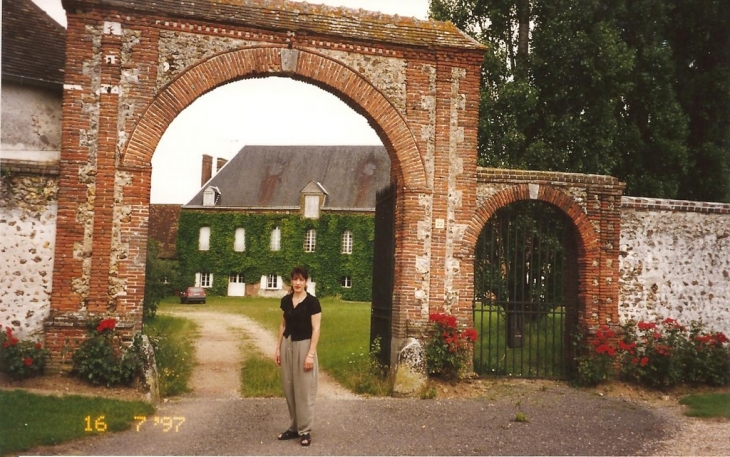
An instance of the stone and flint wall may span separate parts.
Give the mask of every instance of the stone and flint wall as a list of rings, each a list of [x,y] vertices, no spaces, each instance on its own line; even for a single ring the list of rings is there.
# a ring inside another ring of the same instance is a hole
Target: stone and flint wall
[[[619,312],[622,322],[672,318],[687,326],[692,321],[704,323],[708,329],[730,334],[730,204],[695,202],[624,197],[622,201],[621,237],[619,259]]]
[[[174,118],[201,95],[226,83],[251,77],[284,76],[311,83],[336,95],[370,122],[390,154],[392,180],[397,183],[395,290],[393,316],[394,348],[408,336],[409,330],[425,323],[431,310],[443,309],[470,320],[472,263],[462,261],[464,234],[474,213],[479,85],[484,47],[456,29],[452,24],[294,2],[202,1],[181,3],[173,0],[113,2],[105,0],[64,0],[68,21],[57,241],[51,314],[46,322],[46,344],[55,352],[64,340],[82,338],[85,320],[114,315],[129,334],[141,328],[145,253],[149,214],[151,159],[160,138]]]
[[[3,160],[0,176],[0,326],[10,326],[19,338],[39,340],[43,339],[43,323],[50,313],[57,211],[58,165],[45,165],[29,161]]]

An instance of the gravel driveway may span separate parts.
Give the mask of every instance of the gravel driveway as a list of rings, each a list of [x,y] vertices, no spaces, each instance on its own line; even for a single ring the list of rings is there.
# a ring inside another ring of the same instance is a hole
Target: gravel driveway
[[[671,434],[684,426],[681,417],[665,408],[651,408],[640,402],[573,389],[558,383],[535,383],[517,380],[491,385],[478,399],[423,399],[364,398],[351,394],[326,377],[322,381],[316,408],[312,447],[304,448],[296,440],[279,442],[275,436],[287,426],[287,411],[284,399],[242,399],[237,395],[241,360],[231,356],[230,345],[253,344],[266,353],[274,352],[274,337],[245,317],[196,312],[184,315],[198,322],[206,338],[199,341],[196,352],[200,362],[193,380],[194,389],[192,393],[161,404],[156,414],[136,430],[90,438],[58,446],[39,448],[24,454],[125,455],[666,455],[671,448],[678,454],[698,454],[687,449],[666,447]],[[726,420],[713,433],[723,434],[718,439],[724,441],[730,428]],[[514,422],[517,412],[523,412],[528,422]],[[166,431],[166,418],[172,418],[173,427]],[[706,455],[720,455],[714,447]]]

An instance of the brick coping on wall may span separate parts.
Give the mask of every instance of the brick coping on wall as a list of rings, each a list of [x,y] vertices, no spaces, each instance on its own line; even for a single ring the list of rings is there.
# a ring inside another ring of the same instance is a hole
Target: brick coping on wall
[[[681,200],[663,199],[640,197],[631,197],[623,196],[621,203],[622,208],[650,211],[694,212],[721,214],[730,214],[730,204],[726,203],[712,202],[701,202]]]
[[[477,167],[477,183],[509,182],[522,181],[537,184],[548,184],[552,183],[564,185],[573,183],[573,184],[606,186],[619,187],[623,188],[626,185],[614,177],[605,175],[584,174],[561,172],[509,169],[502,169],[482,167]]]
[[[40,161],[28,160],[2,159],[0,162],[0,169],[2,173],[23,174],[48,175],[55,176],[59,175],[59,161]]]

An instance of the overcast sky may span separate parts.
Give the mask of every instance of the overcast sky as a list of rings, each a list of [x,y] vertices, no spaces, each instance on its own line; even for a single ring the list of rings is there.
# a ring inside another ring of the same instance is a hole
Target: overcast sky
[[[286,78],[269,78],[244,80],[221,87],[199,98],[176,118],[163,136],[153,158],[151,202],[185,204],[196,194],[200,187],[200,166],[202,154],[229,159],[245,145],[335,145],[339,144],[358,145],[378,145],[382,143],[365,119],[334,96],[314,86]],[[427,18],[428,0],[319,0],[308,2],[378,11],[423,19]],[[32,0],[65,26],[65,13],[59,0]]]

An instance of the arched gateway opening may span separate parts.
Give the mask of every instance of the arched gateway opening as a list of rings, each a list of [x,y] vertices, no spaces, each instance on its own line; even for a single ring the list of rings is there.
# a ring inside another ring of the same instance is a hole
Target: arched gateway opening
[[[474,214],[476,195],[476,128],[478,117],[480,67],[483,47],[447,23],[392,17],[379,14],[289,2],[203,1],[188,4],[169,0],[154,2],[103,0],[65,0],[68,31],[55,264],[50,316],[46,322],[46,342],[58,364],[65,341],[83,338],[87,319],[112,315],[119,320],[118,329],[131,335],[141,329],[152,156],[163,133],[175,117],[201,95],[235,80],[273,75],[284,76],[310,83],[336,95],[368,120],[383,141],[391,159],[391,180],[394,184],[394,252],[391,331],[391,360],[401,341],[410,336],[419,336],[431,310],[446,310],[469,322],[471,318],[472,263],[461,259],[465,248],[464,234]]]

